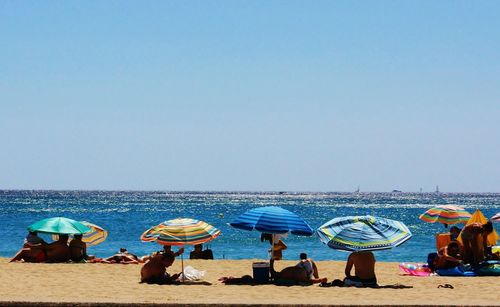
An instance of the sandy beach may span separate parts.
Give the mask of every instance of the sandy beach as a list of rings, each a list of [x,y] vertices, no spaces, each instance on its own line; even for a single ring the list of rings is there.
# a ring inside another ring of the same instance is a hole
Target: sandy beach
[[[0,305],[11,305],[15,302],[46,303],[77,303],[88,306],[94,303],[136,304],[211,305],[265,305],[269,304],[290,305],[429,305],[482,306],[493,305],[500,306],[500,281],[498,277],[415,277],[402,275],[398,267],[398,263],[377,263],[377,273],[380,286],[398,284],[413,288],[395,289],[344,288],[334,287],[324,288],[317,285],[308,286],[242,285],[225,285],[217,280],[223,276],[240,276],[252,273],[252,262],[257,260],[185,260],[183,265],[206,271],[203,284],[173,285],[155,285],[139,284],[139,278],[141,265],[97,264],[48,264],[8,263],[8,259],[0,258]],[[330,281],[343,276],[344,263],[335,261],[321,261],[317,262],[321,275],[328,277]],[[172,273],[180,271],[181,261],[176,261],[168,271]],[[276,264],[277,269],[296,263],[293,261],[281,261]],[[444,284],[451,284],[455,289],[437,287]]]

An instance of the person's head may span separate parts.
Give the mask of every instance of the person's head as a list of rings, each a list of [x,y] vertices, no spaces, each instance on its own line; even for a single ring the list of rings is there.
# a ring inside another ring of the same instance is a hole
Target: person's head
[[[120,248],[119,252],[122,253],[126,253],[127,251],[127,249],[122,247],[123,248]]]
[[[75,239],[73,240],[81,241],[82,239],[82,235],[80,234],[75,234],[73,238]]]
[[[59,242],[63,242],[67,243],[68,239],[69,239],[69,235],[67,234],[60,234],[58,240]]]
[[[271,243],[272,241],[272,234],[266,233],[262,233],[261,236],[261,242],[268,241]]]
[[[300,253],[300,259],[302,260],[306,260],[307,258],[307,254],[305,253]]]
[[[455,226],[451,226],[453,227],[450,227],[450,232],[451,234],[455,234],[458,235],[460,233],[461,229]]]
[[[168,267],[172,265],[175,259],[175,255],[174,257],[171,253],[163,253],[162,255],[161,253],[162,259],[162,264],[166,267]]]
[[[487,234],[491,233],[492,231],[493,233],[493,226],[491,221],[486,222],[488,223],[483,224],[483,232]]]
[[[165,245],[164,244],[163,249],[165,252],[170,252],[171,250],[171,246],[169,245]]]
[[[194,250],[197,251],[202,251],[202,244],[198,244],[194,245]]]
[[[35,235],[35,236],[39,233],[36,231],[29,231],[30,236],[31,235]]]

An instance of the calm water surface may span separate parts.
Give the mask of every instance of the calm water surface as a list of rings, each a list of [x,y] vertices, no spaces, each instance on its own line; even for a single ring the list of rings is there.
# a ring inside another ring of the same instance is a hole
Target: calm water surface
[[[500,194],[489,194],[379,193],[289,193],[169,192],[51,191],[0,191],[0,256],[7,257],[13,256],[22,244],[26,233],[26,227],[35,221],[45,218],[59,216],[89,221],[101,226],[109,231],[108,239],[104,243],[90,248],[89,253],[102,257],[110,256],[121,247],[127,247],[130,251],[140,255],[146,254],[161,248],[155,243],[140,242],[139,236],[148,228],[165,220],[181,217],[189,217],[203,220],[219,228],[222,232],[220,236],[209,244],[216,258],[235,259],[266,258],[269,244],[260,242],[260,233],[256,231],[245,231],[232,228],[228,224],[240,214],[252,208],[271,205],[279,206],[294,212],[303,218],[315,229],[327,221],[335,217],[351,215],[373,215],[403,221],[413,233],[412,239],[402,245],[391,250],[377,252],[376,256],[379,261],[424,261],[428,252],[434,249],[434,234],[443,230],[443,225],[426,223],[418,219],[419,215],[432,206],[439,204],[456,204],[464,207],[471,213],[476,209],[481,209],[486,216],[490,217],[500,211]],[[285,259],[297,259],[300,252],[305,251],[313,258],[319,260],[345,260],[348,254],[344,252],[333,250],[322,244],[316,236],[308,237],[298,237],[290,234],[285,240],[288,248],[284,253]],[[495,224],[497,230],[500,224]]]

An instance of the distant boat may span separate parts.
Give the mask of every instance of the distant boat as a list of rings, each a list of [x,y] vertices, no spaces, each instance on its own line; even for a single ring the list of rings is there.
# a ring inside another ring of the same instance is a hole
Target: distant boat
[[[355,189],[354,193],[359,193],[360,191],[360,187],[358,186],[356,190]]]
[[[435,193],[438,194],[440,193],[439,188],[439,187],[437,184],[436,187]]]
[[[397,189],[393,190],[392,189],[392,193],[402,193],[402,191],[400,190],[395,190]]]

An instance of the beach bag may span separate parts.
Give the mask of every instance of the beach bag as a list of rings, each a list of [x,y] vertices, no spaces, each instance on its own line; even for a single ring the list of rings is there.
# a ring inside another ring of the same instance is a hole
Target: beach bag
[[[206,271],[201,271],[197,270],[191,266],[187,266],[184,268],[184,272],[180,274],[180,275],[178,278],[179,281],[184,281],[182,280],[189,281],[194,281],[199,280],[205,276]]]

